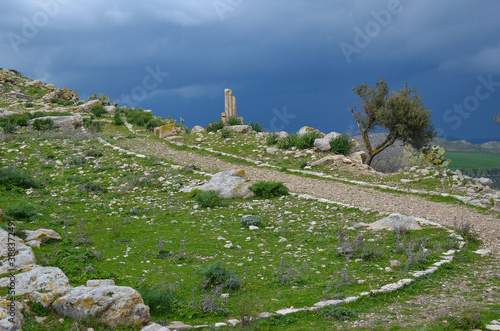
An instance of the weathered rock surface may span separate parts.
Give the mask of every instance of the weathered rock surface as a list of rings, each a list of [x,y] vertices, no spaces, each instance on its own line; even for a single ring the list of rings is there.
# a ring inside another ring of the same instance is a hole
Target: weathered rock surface
[[[347,157],[356,163],[360,164],[364,164],[366,162],[367,158],[367,154],[363,151],[358,151],[360,152],[355,152],[348,155]]]
[[[342,162],[348,164],[353,162],[343,155],[329,155],[316,161],[311,164],[311,167],[322,166],[334,163],[335,162]]]
[[[249,125],[235,125],[231,126],[226,126],[225,128],[237,133],[252,133],[254,132],[251,126]]]
[[[266,153],[274,155],[278,154],[282,151],[278,148],[274,147],[267,147],[266,149]]]
[[[297,136],[301,137],[308,133],[315,131],[319,133],[319,130],[313,128],[308,126],[303,126],[305,127],[300,128],[298,132],[297,131]]]
[[[319,150],[325,152],[327,152],[331,150],[330,141],[338,136],[339,136],[339,134],[335,132],[329,132],[325,137],[316,139],[314,142],[314,147],[315,147]]]
[[[66,287],[70,284],[67,277],[62,271],[62,270],[56,267],[46,267],[36,266],[33,268],[27,267],[25,272],[20,273],[15,275],[16,289],[16,295],[21,295],[33,292],[34,291],[50,291]],[[8,287],[10,281],[8,277],[0,278],[0,287]]]
[[[56,232],[54,230],[48,229],[39,229],[32,231],[26,230],[22,231],[25,236],[26,236],[25,241],[39,240],[40,241],[44,243],[50,241],[48,240],[55,239],[60,240],[62,239],[60,235]]]
[[[247,198],[253,196],[253,192],[249,190],[249,187],[255,183],[246,178],[244,170],[231,170],[220,172],[214,175],[208,183],[192,188],[188,188],[181,190],[184,192],[189,192],[194,189],[199,189],[203,191],[220,191],[219,197],[224,198]]]
[[[139,292],[129,287],[105,285],[107,286],[89,287],[82,286],[74,288],[66,294],[55,301],[52,306],[59,314],[79,320],[88,316],[93,316],[98,318],[106,324],[113,327],[119,325],[142,325],[150,321],[149,308],[145,305]]]
[[[1,263],[0,270],[0,274],[5,274],[11,269],[16,271],[23,268],[27,266],[34,265],[36,262],[35,256],[31,247],[25,245],[21,239],[16,237],[10,236],[10,239],[8,232],[0,228],[0,259]],[[8,252],[9,242],[14,243],[16,248],[17,252],[15,260],[11,266],[8,260]]]
[[[81,111],[88,112],[95,106],[99,106],[102,105],[102,102],[98,99],[94,100],[91,100],[79,106],[78,105],[78,109]]]
[[[21,303],[15,301],[14,318],[10,315],[10,311],[11,301],[9,300],[0,300],[0,330],[5,331],[17,331],[22,329],[22,325],[24,321],[23,316],[20,312],[21,312],[22,308]]]
[[[386,229],[393,231],[392,230],[399,227],[404,227],[410,230],[418,230],[422,229],[414,217],[397,214],[391,214],[390,216],[377,221],[369,225],[367,229],[375,231]]]
[[[152,323],[142,328],[140,331],[170,331],[170,329],[168,328],[155,323]]]
[[[49,116],[37,118],[33,119],[28,122],[31,126],[35,120],[40,120],[51,119],[54,123],[54,129],[69,130],[70,130],[83,126],[83,118],[80,114],[76,114],[72,116]]]
[[[191,133],[195,133],[193,134],[200,133],[206,131],[203,127],[196,125],[198,126],[194,126],[191,131]]]
[[[160,138],[164,138],[180,134],[185,132],[184,128],[178,127],[176,124],[172,123],[170,124],[169,124],[154,128],[154,134]]]

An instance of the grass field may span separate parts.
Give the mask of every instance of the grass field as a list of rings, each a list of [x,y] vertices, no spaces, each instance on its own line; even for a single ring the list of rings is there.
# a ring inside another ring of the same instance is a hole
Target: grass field
[[[469,169],[476,168],[485,169],[500,168],[500,155],[496,154],[474,153],[466,153],[446,152],[445,157],[452,160],[452,161],[449,167],[451,170],[462,169],[462,168]]]

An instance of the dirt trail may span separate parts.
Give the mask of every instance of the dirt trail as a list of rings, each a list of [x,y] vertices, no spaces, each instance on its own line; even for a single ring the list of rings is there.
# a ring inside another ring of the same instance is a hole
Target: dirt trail
[[[366,207],[380,212],[399,213],[419,217],[438,222],[444,225],[452,226],[455,220],[472,222],[475,229],[483,240],[486,247],[492,249],[496,254],[500,254],[500,219],[494,216],[482,214],[467,206],[433,202],[420,197],[413,195],[380,191],[376,189],[347,184],[330,180],[307,178],[282,172],[267,168],[252,166],[236,165],[213,156],[204,156],[190,151],[173,149],[160,141],[145,139],[130,139],[117,141],[115,144],[142,154],[160,157],[182,165],[195,165],[203,171],[214,173],[220,171],[238,168],[244,170],[250,179],[284,182],[287,187],[293,192],[300,193],[305,193],[318,197],[353,205],[359,207]]]

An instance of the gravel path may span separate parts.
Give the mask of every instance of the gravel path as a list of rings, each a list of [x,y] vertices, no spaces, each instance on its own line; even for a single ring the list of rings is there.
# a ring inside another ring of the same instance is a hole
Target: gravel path
[[[279,181],[284,183],[292,192],[309,194],[319,198],[324,198],[360,207],[370,208],[376,211],[390,213],[399,213],[419,217],[438,222],[444,225],[452,226],[455,220],[459,221],[468,221],[474,224],[474,229],[478,232],[486,247],[492,249],[496,254],[500,254],[500,219],[494,216],[482,214],[470,207],[430,201],[415,195],[404,194],[393,192],[383,192],[376,189],[347,184],[330,180],[307,178],[267,168],[233,164],[213,156],[204,156],[191,151],[173,149],[163,142],[147,139],[129,139],[118,141],[114,144],[143,154],[160,157],[182,165],[195,165],[203,171],[212,173],[236,168],[245,170],[248,178],[255,180]]]

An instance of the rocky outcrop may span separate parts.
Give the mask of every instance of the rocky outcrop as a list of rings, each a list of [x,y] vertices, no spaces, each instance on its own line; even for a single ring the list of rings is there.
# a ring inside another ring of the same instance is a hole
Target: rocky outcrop
[[[21,312],[22,308],[22,304],[19,302],[13,302],[9,300],[0,300],[0,330],[5,331],[17,331],[22,329],[22,325],[24,321],[23,316],[20,312]],[[13,310],[14,316],[11,315],[12,311],[11,311],[10,307],[14,308]]]
[[[17,271],[26,267],[35,265],[36,261],[32,248],[24,244],[24,243],[20,238],[14,237],[14,241],[12,241],[12,235],[9,242],[9,234],[4,230],[0,228],[0,259],[1,263],[0,270],[0,274],[5,274],[11,270]],[[17,252],[16,257],[14,262],[9,263],[8,258],[9,258],[8,243],[15,243],[15,247]]]
[[[62,239],[60,235],[56,232],[54,230],[46,229],[39,229],[34,231],[24,230],[23,233],[26,237],[25,238],[26,244],[32,247],[40,247],[40,244],[43,243],[50,241],[51,239],[60,240]]]
[[[56,267],[46,267],[36,266],[34,267],[26,267],[22,273],[16,274],[15,278],[16,286],[16,295],[21,295],[33,292],[34,291],[52,291],[61,288],[67,287],[70,284],[67,277],[62,270]],[[8,287],[10,281],[8,277],[0,278],[0,287]]]
[[[51,119],[54,123],[54,129],[67,130],[72,130],[79,127],[83,126],[83,118],[80,114],[76,114],[72,116],[49,116],[37,118],[30,120],[28,124],[33,125],[34,121],[39,120]]]
[[[208,183],[196,187],[183,189],[182,192],[189,192],[195,189],[198,189],[204,191],[220,191],[218,196],[222,198],[246,198],[251,197],[255,194],[248,189],[254,183],[246,178],[244,170],[231,170],[220,172],[214,175]]]
[[[234,125],[232,126],[225,126],[225,128],[234,132],[239,133],[252,133],[254,132],[251,126],[249,125]]]
[[[165,138],[176,135],[180,134],[185,133],[185,130],[182,128],[173,123],[171,123],[158,127],[154,128],[154,134],[160,138]]]
[[[194,126],[191,131],[191,133],[195,134],[198,133],[204,132],[206,131],[203,127],[196,125],[198,126]]]
[[[98,99],[94,100],[91,100],[86,102],[78,107],[79,110],[83,112],[90,112],[93,107],[102,105],[102,102]]]
[[[331,150],[330,141],[336,138],[339,134],[335,132],[330,132],[330,133],[325,136],[326,137],[316,139],[314,142],[314,147],[315,147],[319,150],[325,152],[327,152]]]
[[[56,312],[64,316],[67,316],[78,320],[90,316],[96,317],[106,324],[112,327],[119,325],[132,325],[139,326],[149,322],[150,320],[149,308],[145,305],[139,292],[129,287],[109,285],[102,285],[104,286],[90,287],[82,286],[71,289],[68,293],[54,301],[52,305]]]

